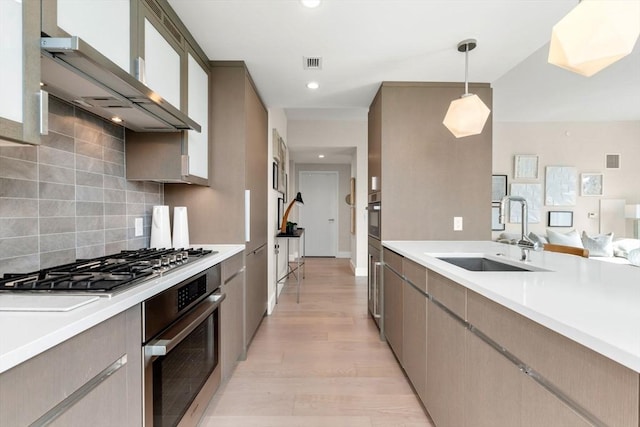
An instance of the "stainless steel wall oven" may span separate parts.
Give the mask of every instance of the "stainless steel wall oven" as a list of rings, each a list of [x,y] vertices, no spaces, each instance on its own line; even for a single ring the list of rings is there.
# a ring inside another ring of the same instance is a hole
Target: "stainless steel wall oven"
[[[220,324],[219,307],[225,295],[220,293],[220,265],[216,265],[182,282],[144,302],[142,307],[143,319],[144,401],[145,425],[157,427],[196,425],[220,382]]]
[[[380,193],[374,193],[369,195],[369,199],[367,208],[368,216],[368,232],[369,236],[373,237],[379,240],[381,239],[381,208]]]

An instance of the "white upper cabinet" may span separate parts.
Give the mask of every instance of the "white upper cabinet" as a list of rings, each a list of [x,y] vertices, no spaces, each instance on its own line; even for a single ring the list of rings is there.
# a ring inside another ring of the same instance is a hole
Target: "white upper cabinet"
[[[0,0],[0,140],[37,144],[40,140],[40,91],[39,82],[40,76],[39,45],[37,41],[40,36],[40,3],[34,1]]]
[[[187,131],[187,151],[189,158],[189,175],[197,176],[201,178],[208,179],[208,112],[209,74],[192,55],[188,52],[188,108],[187,115],[201,125],[201,132],[191,131]]]
[[[22,107],[23,99],[22,86],[23,71],[22,48],[23,44],[22,35],[23,30],[22,9],[22,3],[15,1],[2,1],[0,3],[0,57],[2,62],[0,68],[0,111],[0,117],[19,123],[23,123],[23,112]]]
[[[57,26],[71,36],[78,36],[127,72],[131,72],[130,49],[130,0],[57,0]]]
[[[180,108],[181,104],[181,94],[180,90],[181,74],[181,56],[179,52],[175,50],[171,44],[154,25],[151,21],[145,18],[144,21],[144,71],[140,77],[143,82],[151,89],[162,97],[175,107]]]

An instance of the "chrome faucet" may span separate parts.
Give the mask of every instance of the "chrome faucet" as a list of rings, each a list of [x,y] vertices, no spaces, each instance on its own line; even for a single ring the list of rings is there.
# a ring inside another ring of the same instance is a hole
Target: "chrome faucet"
[[[506,205],[508,201],[519,202],[522,207],[521,230],[521,235],[520,239],[517,243],[517,246],[521,248],[521,261],[529,261],[529,252],[531,249],[536,250],[540,250],[540,244],[537,242],[533,242],[528,236],[528,208],[526,198],[519,196],[507,195],[502,198],[500,203],[499,218],[500,225],[505,223],[505,215]]]

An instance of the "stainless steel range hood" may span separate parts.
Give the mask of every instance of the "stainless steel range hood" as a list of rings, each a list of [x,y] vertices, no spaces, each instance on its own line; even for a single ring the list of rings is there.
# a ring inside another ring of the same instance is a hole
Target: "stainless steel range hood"
[[[41,78],[46,90],[52,94],[77,105],[87,110],[110,120],[114,117],[120,117],[125,127],[137,132],[161,132],[187,130],[201,131],[201,126],[135,78],[78,37],[67,37],[63,38],[41,37]]]

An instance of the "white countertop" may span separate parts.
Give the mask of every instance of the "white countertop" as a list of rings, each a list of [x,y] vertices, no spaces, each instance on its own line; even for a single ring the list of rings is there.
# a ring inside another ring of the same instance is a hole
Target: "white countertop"
[[[576,256],[550,252],[531,252],[531,261],[524,263],[519,262],[521,251],[516,246],[487,241],[383,241],[384,246],[532,320],[581,344],[635,371],[640,373],[640,268],[629,265],[620,265],[592,260]],[[466,256],[484,255],[497,260],[526,267],[548,270],[523,272],[477,272],[469,271],[438,259],[443,256]]]
[[[160,278],[133,287],[115,295],[111,298],[101,297],[96,300],[69,311],[46,311],[40,312],[22,311],[0,311],[0,327],[3,331],[0,335],[0,373],[5,371],[82,332],[130,308],[205,269],[215,265],[244,250],[244,245],[192,245],[216,251],[219,253],[190,263],[186,266],[171,272]],[[45,298],[58,298],[64,296],[50,295]],[[41,294],[33,298],[44,298]]]

